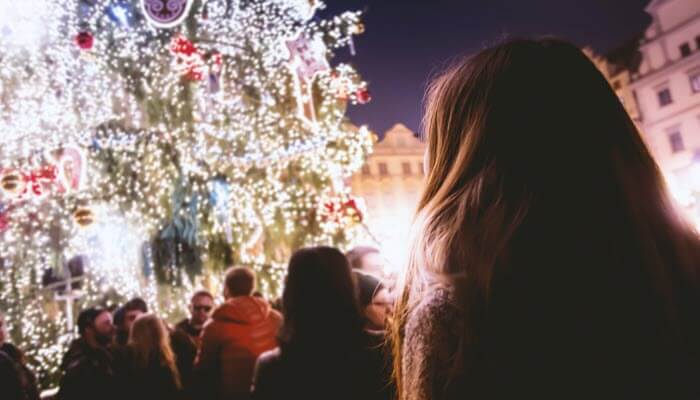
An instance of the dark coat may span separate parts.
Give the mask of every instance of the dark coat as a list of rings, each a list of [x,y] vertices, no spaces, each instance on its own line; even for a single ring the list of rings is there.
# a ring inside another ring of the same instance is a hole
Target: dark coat
[[[73,341],[63,359],[61,366],[63,373],[57,398],[61,400],[76,400],[101,398],[99,400],[108,400],[115,399],[115,377],[113,367],[113,356],[107,349],[99,347],[95,348],[89,345],[83,338]]]
[[[363,339],[365,343],[360,350],[354,349],[345,349],[340,345],[322,350],[310,348],[308,352],[299,349],[299,356],[289,356],[279,348],[262,354],[257,362],[252,391],[253,400],[301,399],[368,400],[388,400],[394,398],[394,391],[390,381],[390,362],[382,342],[381,335],[367,333]]]
[[[186,320],[176,325],[176,329],[170,333],[170,337],[171,347],[176,357],[176,361],[182,385],[185,390],[188,391],[194,386],[194,363],[197,353],[199,345],[198,341],[192,335],[193,331],[190,329],[189,321]]]
[[[13,345],[9,343],[5,343],[0,348],[0,388],[3,388],[3,398],[7,397],[8,400],[12,400],[16,399],[23,400],[39,400],[39,394],[35,375],[30,371],[26,365],[22,352]]]
[[[182,399],[182,392],[172,371],[166,366],[162,365],[155,359],[145,367],[139,366],[132,348],[127,346],[115,353],[115,371],[117,386],[117,392],[120,399],[135,400],[151,400],[158,399],[177,400]]]

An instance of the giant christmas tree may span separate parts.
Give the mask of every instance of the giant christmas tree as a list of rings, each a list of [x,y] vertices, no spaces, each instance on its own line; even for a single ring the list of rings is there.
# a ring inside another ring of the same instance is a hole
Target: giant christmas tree
[[[364,31],[357,12],[349,12],[325,20],[316,16],[323,3],[308,0],[30,0],[5,11],[0,33],[0,308],[6,310],[14,339],[28,351],[33,364],[46,377],[56,370],[57,359],[70,334],[66,322],[75,308],[94,303],[109,305],[133,295],[145,296],[156,310],[166,315],[177,315],[190,289],[202,285],[214,288],[222,269],[231,264],[247,265],[259,271],[261,289],[272,296],[279,292],[286,260],[294,249],[312,244],[350,245],[363,231],[361,204],[347,191],[343,180],[361,166],[373,143],[366,128],[356,128],[343,117],[348,104],[369,102],[367,87],[350,65],[329,65],[334,51],[353,51],[353,36]]]

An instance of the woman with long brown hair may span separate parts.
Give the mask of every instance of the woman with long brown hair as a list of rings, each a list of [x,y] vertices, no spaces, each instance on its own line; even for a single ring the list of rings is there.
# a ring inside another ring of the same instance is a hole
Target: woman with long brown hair
[[[298,399],[375,400],[390,400],[393,396],[385,355],[382,346],[383,336],[365,330],[365,319],[358,305],[357,291],[349,263],[344,254],[335,248],[323,247],[304,248],[295,252],[290,261],[282,299],[284,323],[280,331],[280,347],[261,355],[257,363],[252,392],[253,400]]]
[[[177,399],[182,398],[180,376],[173,351],[170,344],[170,337],[167,327],[163,321],[153,314],[144,314],[136,319],[132,326],[128,343],[126,347],[116,358],[116,371],[122,398],[133,400],[145,399]]]
[[[698,268],[700,263],[698,236],[677,213],[668,195],[660,172],[627,113],[603,76],[577,47],[556,39],[514,40],[489,48],[462,62],[435,80],[429,89],[424,126],[428,148],[426,156],[426,186],[418,207],[412,251],[394,326],[395,370],[401,400],[476,398],[698,398],[699,354]]]

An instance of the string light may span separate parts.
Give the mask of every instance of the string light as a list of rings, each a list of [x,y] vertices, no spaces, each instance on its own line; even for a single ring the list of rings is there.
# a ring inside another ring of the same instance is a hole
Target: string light
[[[340,215],[328,215],[327,203],[354,204],[344,180],[361,167],[374,144],[368,128],[354,128],[344,117],[348,103],[358,103],[357,93],[367,86],[350,64],[328,65],[335,51],[343,51],[363,29],[359,12],[349,12],[327,19],[312,18],[324,4],[305,0],[194,1],[181,24],[150,24],[140,0],[34,0],[19,20],[31,27],[32,36],[21,40],[17,24],[5,17],[0,25],[14,28],[0,34],[0,259],[0,307],[6,311],[13,338],[25,349],[44,386],[54,383],[62,353],[73,334],[66,307],[99,304],[112,307],[130,296],[141,295],[155,311],[172,321],[183,314],[190,294],[200,286],[219,290],[221,271],[228,258],[257,270],[262,291],[272,298],[280,294],[287,258],[298,247],[323,244],[349,246],[363,234],[361,218],[346,205]],[[186,245],[201,255],[202,273],[192,274],[176,260]],[[177,238],[172,265],[161,265],[152,243]],[[82,153],[81,163],[54,156],[77,147]],[[291,54],[287,43],[295,40],[299,51]],[[79,189],[66,187],[79,176]],[[72,260],[82,267],[73,272],[68,264]],[[46,277],[56,275],[59,282],[47,283]],[[166,268],[164,281],[156,268]],[[73,284],[60,283],[69,275]]]

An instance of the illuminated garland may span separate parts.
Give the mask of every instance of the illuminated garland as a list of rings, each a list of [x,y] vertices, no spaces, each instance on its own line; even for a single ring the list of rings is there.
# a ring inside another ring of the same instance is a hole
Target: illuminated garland
[[[54,380],[59,358],[71,334],[66,329],[65,303],[113,305],[129,296],[144,296],[154,310],[172,319],[182,314],[189,294],[202,285],[219,290],[221,270],[232,262],[250,265],[260,273],[262,291],[272,297],[281,291],[286,261],[294,249],[312,244],[350,245],[362,231],[362,213],[342,182],[360,167],[374,144],[367,128],[356,129],[343,118],[348,103],[366,103],[370,98],[367,86],[350,65],[329,66],[334,51],[354,50],[352,36],[363,32],[359,12],[348,12],[324,21],[313,17],[324,4],[310,0],[182,0],[183,9],[171,15],[158,15],[157,0],[44,0],[18,3],[1,14],[0,62],[0,305],[7,313],[14,338],[26,350],[45,385]],[[65,291],[68,274],[76,286]]]

